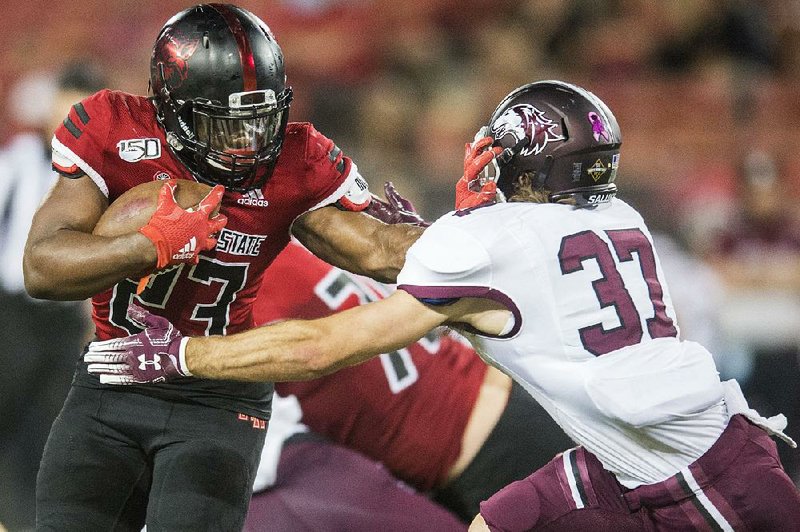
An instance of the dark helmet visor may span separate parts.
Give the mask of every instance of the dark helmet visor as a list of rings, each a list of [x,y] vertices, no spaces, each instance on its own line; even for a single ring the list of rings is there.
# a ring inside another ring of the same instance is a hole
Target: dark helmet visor
[[[229,155],[255,159],[275,142],[280,133],[285,107],[278,107],[273,90],[236,93],[230,96],[228,107],[222,107],[199,101],[193,107],[194,128],[197,142],[207,147],[210,151],[222,156]]]

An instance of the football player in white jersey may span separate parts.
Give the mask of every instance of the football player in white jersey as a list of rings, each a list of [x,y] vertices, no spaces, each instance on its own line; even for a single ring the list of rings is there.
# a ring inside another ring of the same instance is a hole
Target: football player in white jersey
[[[615,196],[621,139],[618,122],[605,104],[590,91],[561,81],[542,81],[520,87],[503,100],[466,152],[464,175],[457,185],[456,210],[434,222],[408,250],[396,293],[384,300],[314,321],[289,321],[225,337],[183,338],[165,319],[135,308],[130,312],[149,329],[137,336],[94,344],[85,359],[104,382],[127,384],[188,376],[248,380],[293,380],[314,377],[411,343],[433,327],[446,324],[471,333],[480,356],[518,381],[578,444],[523,480],[512,483],[482,504],[470,530],[742,530],[800,530],[800,493],[782,469],[771,434],[786,440],[784,416],[765,418],[747,406],[736,381],[721,382],[710,353],[699,344],[681,340],[669,294],[649,230],[637,212]],[[159,361],[161,366],[137,363],[143,357]]]

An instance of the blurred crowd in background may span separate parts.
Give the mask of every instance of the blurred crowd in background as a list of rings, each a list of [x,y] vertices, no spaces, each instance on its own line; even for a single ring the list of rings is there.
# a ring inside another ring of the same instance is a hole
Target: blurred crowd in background
[[[454,184],[462,172],[463,150],[503,96],[520,84],[553,77],[585,86],[606,101],[617,117],[624,135],[619,176],[620,197],[637,207],[655,232],[684,338],[702,342],[717,356],[723,377],[738,377],[753,406],[768,415],[783,411],[789,418],[789,434],[800,440],[800,137],[800,0],[489,0],[243,0],[237,3],[261,17],[271,28],[284,52],[288,81],[295,93],[289,119],[310,121],[352,157],[377,194],[388,179],[430,220],[452,210]],[[47,140],[68,109],[58,100],[99,84],[112,88],[146,95],[150,49],[163,22],[192,2],[172,0],[13,0],[0,19],[0,139],[8,152],[25,133]],[[25,310],[29,322],[19,324],[4,301],[25,298],[18,277],[1,269],[3,331],[0,352],[4,375],[0,382],[0,522],[12,527],[32,527],[34,474],[49,426],[64,399],[80,344],[92,335],[82,306],[26,301],[37,308],[82,318],[64,325]],[[11,187],[9,153],[0,153],[0,252],[6,266],[15,259],[7,229],[28,216],[48,186],[22,175]],[[37,358],[18,347],[47,335],[60,341],[58,350],[39,346]],[[799,454],[780,446],[788,471],[800,482]],[[30,152],[31,168],[47,162],[46,143]],[[27,207],[19,208],[23,189]]]

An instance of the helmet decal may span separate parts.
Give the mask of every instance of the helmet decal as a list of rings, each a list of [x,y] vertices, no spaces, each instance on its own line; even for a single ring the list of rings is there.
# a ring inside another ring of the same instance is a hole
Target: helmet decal
[[[600,159],[597,159],[593,165],[587,169],[587,172],[596,183],[600,178],[606,173],[607,169],[606,167]]]
[[[187,61],[194,53],[200,41],[200,36],[188,36],[177,32],[173,32],[166,35],[168,43],[163,49],[162,61],[164,78],[169,87],[172,89],[179,88],[188,77],[188,65]]]
[[[549,142],[564,141],[565,137],[554,130],[560,125],[548,118],[543,111],[529,104],[520,104],[508,108],[492,125],[491,130],[494,137],[498,140],[509,134],[513,136],[518,143],[524,139],[528,139],[527,143],[520,152],[522,156],[526,156],[539,154]]]
[[[592,126],[593,136],[595,141],[600,142],[601,137],[606,142],[610,141],[610,137],[602,120],[596,112],[593,111],[588,113],[587,118]]]
[[[255,62],[251,45],[247,36],[247,33],[237,15],[229,5],[216,3],[208,5],[220,14],[227,24],[237,44],[242,71],[244,91],[252,91],[257,89],[257,79],[255,67]]]

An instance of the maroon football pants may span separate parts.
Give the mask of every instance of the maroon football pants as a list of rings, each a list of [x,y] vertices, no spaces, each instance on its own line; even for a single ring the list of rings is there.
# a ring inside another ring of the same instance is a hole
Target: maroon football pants
[[[253,495],[243,532],[315,532],[320,531],[379,532],[466,532],[468,526],[454,515],[416,491],[394,478],[384,466],[350,449],[322,440],[295,441],[291,440],[284,445],[278,467],[276,484],[270,489]]]
[[[481,504],[481,514],[491,530],[509,532],[536,530],[550,531],[565,530],[619,531],[632,530],[692,530],[701,531],[732,530],[763,530],[800,531],[800,493],[782,468],[774,442],[763,430],[753,425],[742,416],[736,415],[716,443],[699,459],[676,475],[662,482],[629,490],[621,486],[612,474],[605,470],[595,456],[581,447],[564,452],[529,477],[511,484]]]

